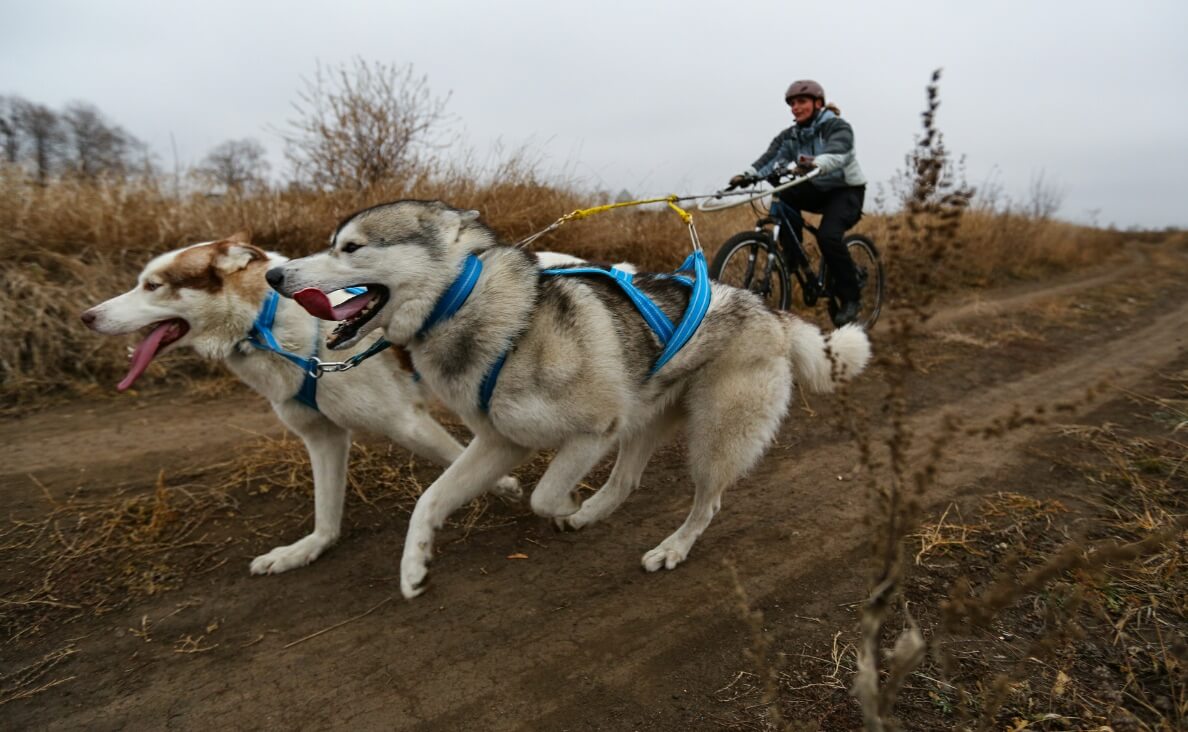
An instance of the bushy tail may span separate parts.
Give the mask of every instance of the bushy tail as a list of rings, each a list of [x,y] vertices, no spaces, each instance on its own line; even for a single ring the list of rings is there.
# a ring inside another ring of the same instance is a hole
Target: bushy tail
[[[791,342],[791,358],[794,377],[811,391],[819,393],[832,392],[837,385],[845,382],[861,373],[870,359],[871,349],[868,337],[862,328],[855,324],[846,325],[826,336],[815,326],[798,318],[792,317],[786,320]]]

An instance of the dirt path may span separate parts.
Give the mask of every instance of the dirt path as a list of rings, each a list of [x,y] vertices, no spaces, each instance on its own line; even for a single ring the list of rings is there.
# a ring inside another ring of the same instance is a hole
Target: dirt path
[[[808,636],[853,623],[850,608],[865,592],[866,499],[856,480],[857,452],[827,417],[841,409],[837,399],[815,399],[813,417],[797,406],[761,468],[728,492],[720,515],[680,569],[648,576],[639,570],[639,556],[680,524],[691,500],[678,448],[666,449],[650,467],[641,490],[607,523],[576,534],[554,534],[543,522],[509,508],[506,525],[461,538],[446,530],[428,594],[410,603],[399,598],[396,573],[406,519],[394,517],[376,531],[348,533],[337,548],[308,568],[276,577],[248,577],[248,552],[175,591],[107,616],[79,621],[32,645],[3,649],[6,664],[30,659],[73,638],[78,651],[61,675],[72,680],[27,699],[0,706],[0,727],[89,728],[607,729],[715,729],[721,708],[712,695],[744,667],[750,638],[724,558],[735,566],[748,595],[765,612],[768,624]],[[985,343],[1008,325],[1029,335],[983,348],[927,338],[920,346],[929,370],[908,380],[909,430],[922,442],[942,430],[946,414],[978,426],[1009,417],[1017,407],[1081,401],[1086,391],[1107,381],[1116,390],[1183,361],[1188,341],[1188,289],[1182,265],[1174,274],[1143,259],[1117,270],[967,302],[951,304],[943,326],[970,328]],[[138,408],[106,403],[50,412],[0,426],[6,453],[0,496],[18,506],[37,500],[26,473],[54,488],[87,469],[150,483],[157,466],[206,460],[244,433],[276,432],[275,423],[258,399],[242,410],[235,400],[197,401],[182,398]],[[1028,442],[1048,427],[1015,430],[1002,439],[960,436],[939,466],[943,480],[927,500],[937,506],[964,492],[985,490],[1018,463]],[[1032,312],[1038,301],[1082,299],[1087,308],[1075,322],[1043,320]],[[849,400],[876,405],[886,389],[874,373],[850,389]],[[198,638],[197,652],[178,652],[177,637]],[[128,629],[144,627],[144,616],[153,630],[146,640]],[[289,525],[282,534],[296,539],[301,529]]]

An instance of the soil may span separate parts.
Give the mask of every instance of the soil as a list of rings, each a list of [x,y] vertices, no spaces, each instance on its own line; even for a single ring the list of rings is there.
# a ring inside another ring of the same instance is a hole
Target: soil
[[[763,610],[765,634],[827,645],[837,629],[852,627],[871,575],[867,494],[847,422],[875,438],[888,432],[880,407],[888,391],[885,366],[876,366],[839,396],[797,400],[777,441],[756,470],[727,492],[721,511],[684,564],[672,572],[644,573],[639,558],[681,523],[692,499],[679,445],[658,453],[638,490],[609,521],[575,534],[557,533],[521,506],[494,506],[498,520],[479,530],[443,529],[428,593],[410,602],[400,598],[397,573],[407,513],[375,514],[354,495],[347,496],[347,529],[339,544],[310,566],[277,576],[252,577],[247,570],[251,557],[304,535],[311,519],[280,522],[292,505],[264,494],[242,495],[235,517],[210,529],[228,541],[196,571],[151,596],[135,596],[101,614],[79,613],[0,646],[0,689],[15,673],[62,647],[72,652],[16,699],[0,699],[0,729],[294,729],[684,730],[728,727],[739,717],[720,691],[754,665],[746,654],[754,640],[731,572],[736,572],[749,605]],[[915,369],[906,380],[907,423],[919,453],[954,415],[970,426],[993,425],[1040,405],[1066,404],[1057,422],[1093,421],[1136,385],[1164,371],[1188,369],[1188,265],[1183,252],[1136,244],[1114,267],[949,299],[911,340]],[[29,520],[62,496],[150,493],[161,471],[195,486],[215,483],[244,443],[283,432],[262,398],[236,391],[213,399],[178,392],[75,403],[0,421],[0,505],[12,520]],[[1076,498],[1071,487],[1041,475],[1020,482],[1020,470],[1035,466],[1027,446],[1054,430],[1050,422],[1013,429],[995,437],[957,432],[937,466],[941,477],[924,500],[930,510],[962,497],[1008,490]],[[0,565],[0,598],[29,580],[20,566]],[[893,348],[894,307],[871,335],[876,351]]]

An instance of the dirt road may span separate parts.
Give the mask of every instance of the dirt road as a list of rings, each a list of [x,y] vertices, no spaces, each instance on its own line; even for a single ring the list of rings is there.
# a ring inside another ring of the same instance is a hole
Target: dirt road
[[[309,567],[276,577],[249,577],[250,556],[303,534],[304,526],[282,525],[276,538],[252,535],[250,521],[274,518],[264,497],[243,505],[223,564],[186,580],[180,588],[0,646],[5,675],[67,644],[75,651],[40,682],[67,681],[0,706],[0,726],[105,729],[290,729],[294,728],[555,730],[717,729],[730,712],[714,695],[748,664],[743,652],[752,642],[725,559],[736,568],[745,592],[774,633],[827,638],[835,628],[850,627],[867,582],[867,497],[857,475],[858,456],[837,419],[844,402],[832,397],[795,405],[780,437],[758,469],[727,493],[722,511],[684,564],[673,572],[643,573],[639,557],[682,522],[691,500],[679,447],[667,448],[650,465],[640,490],[606,523],[575,534],[558,534],[521,507],[498,507],[503,525],[477,532],[444,531],[427,594],[409,603],[400,598],[396,574],[407,517],[398,515],[346,533],[338,546]],[[907,378],[908,426],[921,446],[954,414],[968,425],[988,425],[1040,404],[1081,403],[1062,422],[1087,417],[1096,407],[1083,405],[1087,390],[1103,387],[1097,405],[1161,369],[1188,367],[1188,269],[1181,254],[1144,248],[1125,266],[948,302],[912,345],[918,369]],[[161,394],[155,398],[72,405],[0,423],[5,458],[0,479],[0,501],[14,517],[35,514],[44,499],[75,488],[151,487],[159,469],[201,482],[236,444],[280,429],[257,397],[199,399]],[[962,434],[945,453],[938,487],[925,500],[934,506],[1014,481],[1026,444],[1052,427],[1038,424],[992,439]],[[878,408],[888,388],[877,369],[849,388],[846,401],[872,408],[863,429],[885,433]],[[6,595],[22,575],[9,569],[0,588]],[[876,350],[888,345],[885,323],[873,335]],[[351,495],[346,513],[364,510]]]

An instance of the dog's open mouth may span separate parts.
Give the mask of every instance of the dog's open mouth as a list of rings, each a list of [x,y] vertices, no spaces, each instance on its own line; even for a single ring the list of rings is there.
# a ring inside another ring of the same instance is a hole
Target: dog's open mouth
[[[340,322],[325,342],[327,347],[333,349],[353,338],[364,324],[371,320],[384,306],[389,298],[389,291],[385,286],[370,284],[363,293],[354,296],[338,305],[333,305],[325,292],[315,288],[306,288],[294,294],[293,299],[309,313],[320,319]]]
[[[130,388],[133,384],[144,372],[153,359],[161,349],[183,337],[189,331],[189,325],[184,319],[174,318],[152,324],[144,329],[145,337],[136,347],[131,356],[131,361],[128,373],[117,385],[117,390],[121,392]]]

